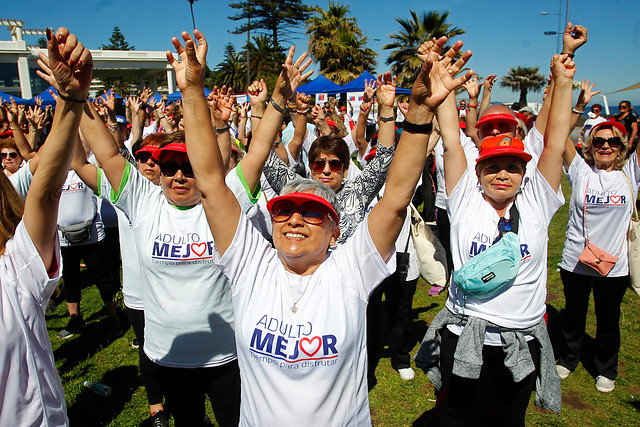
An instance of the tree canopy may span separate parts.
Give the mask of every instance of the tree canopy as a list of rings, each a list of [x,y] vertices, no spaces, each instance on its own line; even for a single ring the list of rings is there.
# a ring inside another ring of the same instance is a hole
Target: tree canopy
[[[546,85],[546,79],[544,75],[539,73],[539,67],[522,67],[518,65],[516,68],[511,68],[508,74],[504,76],[500,82],[500,87],[508,88],[515,92],[520,92],[519,103],[520,108],[521,108],[527,105],[527,94],[529,90],[536,92],[540,92]]]
[[[309,52],[313,59],[319,64],[320,74],[339,84],[347,83],[357,77],[366,70],[373,72],[376,64],[376,53],[365,45],[368,38],[364,37],[356,19],[349,16],[349,6],[330,1],[327,9],[316,8],[316,14],[308,19],[306,32],[309,37]]]
[[[135,50],[135,46],[131,46],[125,39],[125,37],[118,26],[116,25],[113,30],[111,37],[109,39],[109,44],[105,44],[101,45],[100,49],[105,50]]]

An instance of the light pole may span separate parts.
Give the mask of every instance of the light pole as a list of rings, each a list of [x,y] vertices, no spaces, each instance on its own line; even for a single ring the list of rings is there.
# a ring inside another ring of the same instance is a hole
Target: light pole
[[[557,35],[557,53],[561,53],[560,50],[560,42],[561,34],[563,34],[562,21],[562,0],[559,0],[559,13],[553,13],[545,11],[540,13],[543,15],[558,15],[558,27],[557,31],[545,31],[544,34],[547,35]]]

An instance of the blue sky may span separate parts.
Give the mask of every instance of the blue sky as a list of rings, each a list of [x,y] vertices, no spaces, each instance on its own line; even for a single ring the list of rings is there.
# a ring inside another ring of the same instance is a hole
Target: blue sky
[[[468,65],[482,76],[492,74],[505,75],[512,66],[539,66],[542,73],[549,74],[549,61],[556,48],[556,36],[544,36],[544,31],[557,31],[558,15],[541,16],[542,10],[558,14],[560,3],[556,0],[519,1],[486,0],[469,7],[470,1],[454,0],[383,2],[378,0],[344,1],[369,39],[369,46],[378,52],[377,73],[389,68],[384,64],[389,53],[381,48],[389,41],[388,35],[401,29],[394,17],[409,18],[410,8],[420,14],[427,10],[450,11],[449,22],[466,30],[466,34],[459,37],[474,54]],[[165,50],[171,48],[170,37],[192,28],[188,0],[133,1],[129,0],[68,0],[57,2],[38,0],[3,1],[0,18],[24,20],[26,28],[38,28],[68,26],[88,48],[97,48],[109,40],[114,24],[120,27],[129,43],[141,50]],[[585,78],[596,82],[596,88],[608,93],[640,82],[640,0],[574,0],[571,4],[570,21],[588,27],[590,40],[576,55],[577,70],[576,81]],[[213,67],[221,60],[225,44],[229,42],[240,48],[246,36],[229,34],[239,24],[227,18],[237,12],[225,2],[210,0],[199,0],[194,5],[197,26],[206,36],[210,45],[208,64]],[[635,105],[640,105],[640,89],[607,96],[611,106],[623,99],[628,99]],[[517,101],[518,94],[495,87],[494,101]],[[299,54],[306,50],[307,40],[302,33],[300,38],[293,41]],[[10,40],[10,32],[4,26],[0,30],[0,40]],[[531,93],[528,101],[541,101],[542,93]],[[36,43],[37,36],[26,36],[27,43]],[[318,0],[317,4],[325,9],[329,0]],[[562,0],[562,14],[565,10],[566,0]]]

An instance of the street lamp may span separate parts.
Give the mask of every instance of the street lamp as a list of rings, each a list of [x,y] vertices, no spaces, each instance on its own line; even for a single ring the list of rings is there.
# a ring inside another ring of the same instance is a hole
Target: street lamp
[[[541,15],[558,15],[558,31],[545,31],[543,35],[557,35],[557,53],[561,53],[560,41],[561,37],[564,33],[564,27],[562,27],[562,0],[559,0],[559,13],[545,12],[541,12]],[[565,15],[565,27],[569,20],[571,4],[571,0],[567,0],[566,10]]]

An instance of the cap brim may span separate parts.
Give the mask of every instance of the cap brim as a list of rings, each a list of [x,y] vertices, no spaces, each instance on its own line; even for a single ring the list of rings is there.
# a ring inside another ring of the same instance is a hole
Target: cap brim
[[[474,127],[479,128],[486,123],[496,121],[507,121],[517,126],[518,122],[514,116],[506,113],[498,113],[496,114],[491,114],[483,116],[476,124]]]
[[[477,158],[476,162],[478,163],[489,158],[501,156],[510,156],[517,157],[525,161],[525,162],[529,162],[532,158],[530,154],[522,150],[515,148],[511,146],[498,146],[484,150],[482,155]]]
[[[172,152],[181,153],[187,154],[186,144],[175,143],[171,143],[153,152],[152,156],[154,160],[158,161],[163,154],[164,153]]]
[[[329,211],[336,221],[336,223],[339,222],[339,216],[336,211],[333,207],[327,200],[322,197],[312,193],[300,192],[287,193],[288,194],[275,197],[269,200],[267,204],[267,209],[271,214],[273,206],[277,201],[286,200],[290,201],[299,206],[306,202],[312,201],[317,202],[325,206]]]

